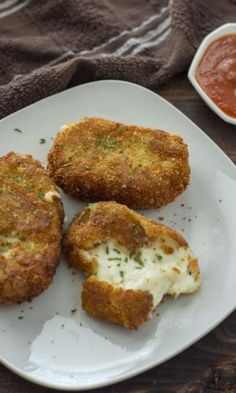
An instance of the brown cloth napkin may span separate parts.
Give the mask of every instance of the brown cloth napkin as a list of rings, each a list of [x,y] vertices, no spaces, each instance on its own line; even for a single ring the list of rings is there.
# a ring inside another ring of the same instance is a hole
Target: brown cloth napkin
[[[186,70],[202,38],[212,30],[224,23],[236,21],[236,0],[79,0],[5,0],[0,2],[0,118],[45,97],[82,83],[102,79],[120,79],[134,82],[155,89],[173,75]]]

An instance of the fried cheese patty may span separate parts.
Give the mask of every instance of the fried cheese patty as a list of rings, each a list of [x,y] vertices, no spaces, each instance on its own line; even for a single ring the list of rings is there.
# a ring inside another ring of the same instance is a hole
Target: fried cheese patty
[[[113,202],[101,202],[90,205],[73,219],[66,232],[63,241],[66,254],[71,265],[82,270],[87,277],[83,284],[82,297],[82,307],[91,315],[115,323],[122,325],[130,329],[135,329],[142,323],[150,318],[152,313],[165,295],[170,295],[176,297],[181,294],[195,293],[200,284],[200,273],[197,261],[184,238],[174,230],[138,214],[123,205]]]
[[[156,208],[173,201],[175,197],[184,191],[189,183],[190,171],[188,160],[188,149],[181,137],[160,130],[156,130],[130,125],[126,125],[108,120],[93,117],[84,118],[77,123],[73,123],[62,127],[48,155],[48,167],[50,174],[57,184],[68,194],[87,201],[114,200],[133,208]]]
[[[60,196],[54,183],[47,175],[40,163],[29,155],[23,155],[11,152],[0,158],[0,274],[0,304],[10,304],[30,300],[45,290],[52,281],[60,256],[62,232],[61,227],[64,215]]]

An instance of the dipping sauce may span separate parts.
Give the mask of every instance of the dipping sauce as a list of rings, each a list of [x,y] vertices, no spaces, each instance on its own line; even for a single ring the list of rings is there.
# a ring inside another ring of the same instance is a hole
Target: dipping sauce
[[[236,34],[223,36],[211,43],[201,59],[196,71],[196,79],[202,88],[212,101],[226,114],[232,117],[236,118]]]

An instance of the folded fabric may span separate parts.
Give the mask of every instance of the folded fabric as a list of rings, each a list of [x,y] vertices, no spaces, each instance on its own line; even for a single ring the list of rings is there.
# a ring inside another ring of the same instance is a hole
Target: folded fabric
[[[212,30],[225,22],[236,22],[236,0],[230,0],[171,0],[20,0],[4,0],[0,5],[0,118],[45,97],[82,83],[102,79],[121,79],[141,84],[155,90],[162,83],[172,76],[186,70],[202,38]]]

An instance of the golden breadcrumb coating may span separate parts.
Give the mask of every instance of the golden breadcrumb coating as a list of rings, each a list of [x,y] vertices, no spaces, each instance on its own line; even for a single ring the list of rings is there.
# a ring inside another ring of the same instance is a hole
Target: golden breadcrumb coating
[[[74,218],[65,232],[63,242],[66,255],[70,264],[83,271],[87,278],[83,283],[82,300],[82,307],[91,315],[115,323],[120,324],[130,329],[135,329],[143,322],[149,319],[154,307],[153,296],[148,290],[132,289],[125,285],[124,269],[120,267],[120,282],[114,280],[114,276],[109,283],[98,274],[105,262],[99,255],[99,246],[104,247],[104,255],[111,256],[108,246],[111,241],[117,243],[117,248],[113,248],[113,258],[109,258],[111,271],[115,264],[121,267],[122,250],[126,250],[123,266],[131,264],[131,254],[136,256],[132,258],[137,262],[135,268],[140,269],[147,264],[140,259],[140,252],[145,248],[150,248],[157,240],[160,244],[159,251],[167,258],[173,254],[175,250],[190,250],[187,242],[182,236],[172,229],[153,221],[148,218],[136,213],[125,206],[114,202],[102,202],[91,204]],[[197,260],[190,252],[185,264],[187,273],[192,277],[193,285],[187,290],[180,292],[175,286],[167,293],[176,297],[181,293],[190,293],[196,291],[200,284],[200,274]],[[178,267],[173,267],[174,274],[180,274]],[[95,253],[89,257],[91,251]],[[159,260],[163,256],[157,255]]]
[[[27,155],[11,152],[0,158],[0,277],[0,304],[10,304],[30,300],[45,290],[52,281],[60,257],[62,233],[61,226],[64,216],[63,209],[56,186],[46,173],[40,162]]]
[[[185,190],[189,182],[190,172],[188,161],[188,149],[181,137],[162,131],[131,125],[127,125],[99,118],[84,118],[77,123],[73,123],[66,126],[59,132],[48,155],[48,167],[50,174],[57,184],[68,194],[87,201],[114,200],[133,208],[156,208],[171,202],[181,193]]]

